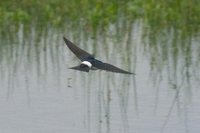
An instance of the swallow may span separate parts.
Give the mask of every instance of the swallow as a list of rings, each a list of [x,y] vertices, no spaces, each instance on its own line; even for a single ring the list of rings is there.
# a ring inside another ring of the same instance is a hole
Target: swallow
[[[77,57],[81,60],[81,64],[77,66],[71,67],[68,69],[73,69],[85,72],[89,72],[91,70],[99,70],[97,69],[108,71],[117,73],[130,74],[135,74],[124,70],[122,70],[122,69],[110,64],[102,62],[102,61],[95,59],[95,57],[91,54],[83,50],[78,47],[73,43],[64,37],[63,38],[67,46],[76,56]]]

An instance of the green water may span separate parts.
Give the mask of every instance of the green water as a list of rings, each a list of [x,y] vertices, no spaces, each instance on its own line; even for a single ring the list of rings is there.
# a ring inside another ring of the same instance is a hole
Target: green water
[[[145,1],[107,1],[103,0],[99,1],[58,1],[27,1],[25,0],[18,3],[15,1],[6,1],[1,3],[0,10],[0,22],[1,26],[0,43],[0,106],[2,107],[0,111],[0,128],[2,132],[7,133],[18,132],[22,133],[33,132],[56,132],[63,133],[70,132],[83,133],[81,132],[116,133],[121,132],[126,133],[130,132],[141,133],[148,132],[183,133],[198,132],[200,119],[199,82],[200,68],[199,7],[199,1],[157,1],[153,0]],[[81,63],[67,47],[64,43],[63,36],[75,43],[76,45],[92,54],[98,59],[107,62],[136,74],[131,76],[103,71],[91,71],[87,73],[72,70],[68,68]]]
[[[172,28],[179,32],[184,39],[186,35],[187,36],[194,35],[199,32],[200,14],[199,16],[200,7],[200,3],[198,0],[194,0],[188,1],[189,0],[166,1],[148,0],[144,1],[140,0],[127,0],[123,1],[109,0],[72,0],[74,1],[68,0],[46,0],[42,1],[36,0],[25,0],[18,2],[13,0],[5,1],[7,0],[2,0],[0,7],[0,24],[2,27],[3,31],[6,31],[11,28],[11,29],[19,27],[19,24],[22,23],[27,27],[32,26],[40,26],[44,27],[48,25],[52,27],[58,27],[62,28],[67,26],[65,25],[70,25],[70,27],[79,28],[77,25],[80,26],[86,30],[95,31],[99,29],[104,30],[108,28],[110,24],[115,24],[121,21],[123,26],[127,24],[141,19],[147,26],[151,28],[151,33],[155,33],[160,34],[160,32],[164,30],[168,30]]]

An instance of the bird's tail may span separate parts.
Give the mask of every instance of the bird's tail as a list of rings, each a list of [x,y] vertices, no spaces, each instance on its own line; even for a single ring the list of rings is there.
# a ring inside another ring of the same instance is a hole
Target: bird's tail
[[[79,70],[80,71],[89,72],[90,68],[86,66],[84,67],[80,67],[80,65],[78,66],[70,67],[69,69]]]

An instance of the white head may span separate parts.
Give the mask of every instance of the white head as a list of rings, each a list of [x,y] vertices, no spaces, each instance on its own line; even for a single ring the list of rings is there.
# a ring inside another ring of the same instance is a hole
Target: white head
[[[90,68],[92,67],[92,64],[91,63],[87,61],[84,61],[80,63],[86,65]]]

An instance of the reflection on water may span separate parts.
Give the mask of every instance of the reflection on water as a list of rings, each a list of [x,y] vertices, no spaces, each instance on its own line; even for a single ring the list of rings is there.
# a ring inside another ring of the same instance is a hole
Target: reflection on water
[[[141,23],[136,23],[123,29],[117,30],[111,26],[110,32],[105,32],[104,37],[99,32],[94,36],[78,31],[73,32],[69,29],[65,31],[50,29],[39,32],[33,27],[28,34],[23,30],[22,24],[18,32],[12,36],[7,35],[1,36],[0,79],[1,88],[0,97],[0,129],[4,132],[90,132],[109,133],[116,132],[124,133],[133,132],[139,133],[148,132],[175,132],[195,132],[199,131],[198,124],[200,121],[199,95],[198,91],[199,87],[199,51],[200,47],[198,38],[193,37],[184,39],[178,36],[175,31],[165,31],[160,35],[156,37],[151,35]],[[74,71],[66,68],[79,64],[78,60],[65,45],[62,39],[63,35],[70,39],[78,45],[93,54],[99,59],[108,62],[135,73],[136,75],[126,75],[101,71],[92,71],[89,73]],[[146,38],[143,34],[147,34]]]

